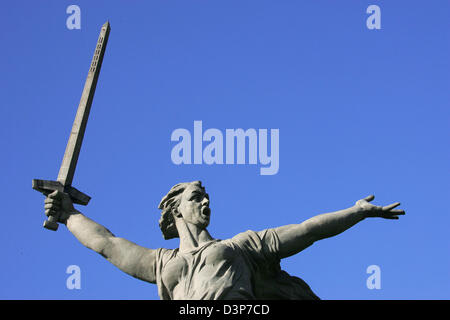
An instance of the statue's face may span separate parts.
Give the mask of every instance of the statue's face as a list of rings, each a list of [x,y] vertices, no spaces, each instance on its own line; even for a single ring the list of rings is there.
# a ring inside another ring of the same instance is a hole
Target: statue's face
[[[189,185],[184,191],[181,197],[180,204],[178,208],[178,212],[183,218],[187,222],[195,225],[203,229],[209,225],[210,219],[210,215],[211,211],[209,207],[209,196],[203,189],[199,187],[194,185]]]

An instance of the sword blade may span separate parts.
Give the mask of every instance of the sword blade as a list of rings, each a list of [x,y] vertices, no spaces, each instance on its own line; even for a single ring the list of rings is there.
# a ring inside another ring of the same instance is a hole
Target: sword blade
[[[71,186],[73,179],[80,151],[93,99],[107,43],[110,30],[109,22],[106,22],[102,27],[98,39],[97,44],[85,84],[72,128],[57,179],[63,186]]]

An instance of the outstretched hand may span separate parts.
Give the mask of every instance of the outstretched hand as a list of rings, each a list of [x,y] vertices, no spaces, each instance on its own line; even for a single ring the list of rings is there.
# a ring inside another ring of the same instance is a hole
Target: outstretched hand
[[[365,217],[379,217],[387,219],[399,219],[398,215],[405,215],[405,210],[394,209],[401,204],[398,202],[385,206],[377,206],[369,203],[375,198],[373,194],[367,197],[356,202],[356,206],[362,209]]]

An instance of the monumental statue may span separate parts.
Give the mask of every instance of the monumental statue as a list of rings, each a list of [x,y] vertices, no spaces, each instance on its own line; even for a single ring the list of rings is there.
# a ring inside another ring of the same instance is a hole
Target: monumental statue
[[[156,248],[152,249],[143,247],[123,238],[117,237],[105,227],[93,221],[74,208],[73,203],[85,205],[89,202],[90,197],[72,187],[72,180],[107,41],[110,27],[107,22],[102,28],[94,56],[57,180],[33,180],[33,188],[45,194],[45,213],[48,218],[43,225],[48,229],[56,230],[59,223],[66,225],[68,230],[86,247],[98,253],[124,272],[138,279],[157,285],[160,298],[166,300],[174,299],[193,300],[214,299],[239,300],[262,299],[295,299],[306,300],[319,299],[305,281],[280,269],[280,260],[296,254],[307,248],[317,241],[337,235],[367,218],[377,217],[387,219],[396,219],[405,212],[396,208],[399,203],[382,206],[372,205],[373,195],[359,200],[351,207],[334,212],[317,215],[300,223],[257,231],[248,230],[226,240],[215,239],[207,230],[211,219],[210,198],[205,188],[200,181],[179,183],[172,187],[159,204],[161,214],[159,225],[164,239],[180,238],[179,248],[173,249]]]

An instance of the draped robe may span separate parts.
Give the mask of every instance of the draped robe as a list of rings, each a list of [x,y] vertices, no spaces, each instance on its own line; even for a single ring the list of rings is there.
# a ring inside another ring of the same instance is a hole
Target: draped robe
[[[278,255],[279,249],[279,239],[274,229],[267,229],[259,232],[247,231],[226,240],[212,240],[188,252],[181,252],[177,249],[157,249],[156,256],[155,272],[159,295],[162,300],[220,300],[285,299],[315,300],[319,299],[302,279],[290,275],[281,269]]]

